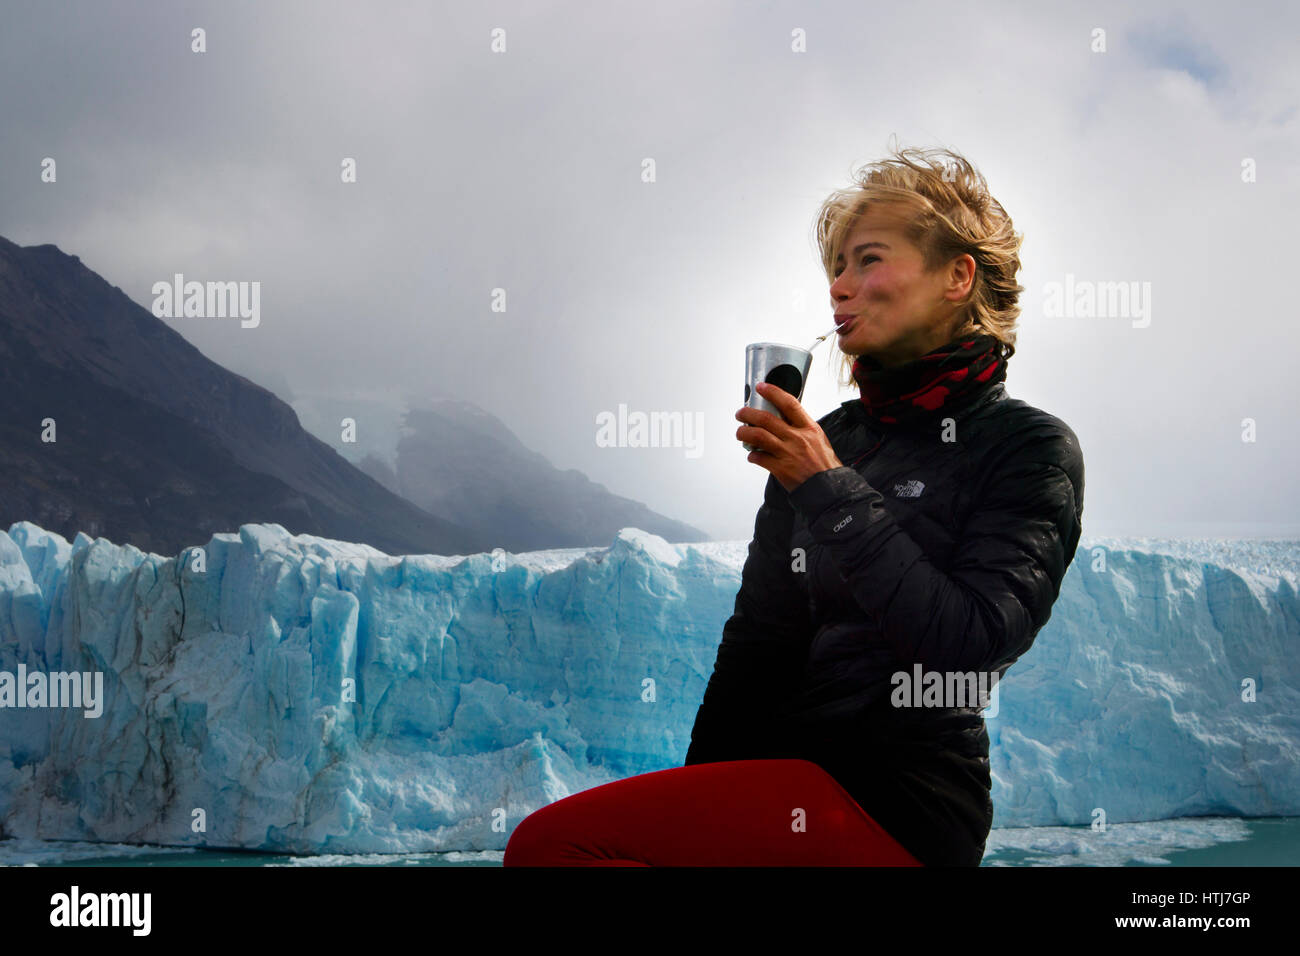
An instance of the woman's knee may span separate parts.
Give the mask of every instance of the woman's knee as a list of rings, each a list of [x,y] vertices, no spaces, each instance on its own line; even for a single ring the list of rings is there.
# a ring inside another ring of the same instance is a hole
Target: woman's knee
[[[560,832],[547,824],[553,816],[541,815],[556,804],[552,804],[528,815],[516,825],[508,840],[503,859],[503,866],[528,865],[546,865],[556,859],[556,842],[560,837]]]

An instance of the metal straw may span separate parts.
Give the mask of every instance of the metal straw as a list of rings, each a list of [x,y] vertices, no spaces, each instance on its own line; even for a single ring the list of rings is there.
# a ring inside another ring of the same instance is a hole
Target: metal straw
[[[834,327],[824,334],[816,339],[812,345],[810,345],[806,351],[810,352],[818,346],[823,341],[837,330],[838,326]]]

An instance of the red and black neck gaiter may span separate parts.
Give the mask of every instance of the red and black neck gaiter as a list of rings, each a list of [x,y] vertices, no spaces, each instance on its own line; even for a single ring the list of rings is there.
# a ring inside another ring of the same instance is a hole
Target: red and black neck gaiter
[[[999,339],[987,334],[972,334],[940,347],[914,360],[892,368],[884,368],[873,358],[864,354],[853,361],[852,374],[860,389],[862,402],[868,414],[882,423],[905,425],[929,418],[940,409],[960,407],[984,390],[1004,380],[1006,375],[1007,356]]]

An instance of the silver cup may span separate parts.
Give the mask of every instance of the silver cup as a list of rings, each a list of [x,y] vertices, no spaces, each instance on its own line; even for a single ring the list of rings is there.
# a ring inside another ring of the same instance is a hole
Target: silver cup
[[[791,394],[797,399],[801,399],[812,359],[812,353],[806,349],[777,343],[763,342],[747,345],[745,357],[746,372],[745,403],[747,407],[771,412],[779,418],[784,418],[778,408],[760,395],[753,386],[763,381],[772,384]],[[760,450],[747,442],[742,445],[748,451]]]

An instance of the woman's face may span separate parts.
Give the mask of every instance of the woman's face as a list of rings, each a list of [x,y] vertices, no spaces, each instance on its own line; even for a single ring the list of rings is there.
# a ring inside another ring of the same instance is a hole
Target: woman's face
[[[952,341],[960,311],[954,306],[969,290],[975,262],[968,254],[931,273],[925,272],[922,251],[908,240],[889,217],[870,206],[849,231],[834,267],[835,278],[830,287],[841,351],[852,356],[870,355],[887,368],[910,361]]]

